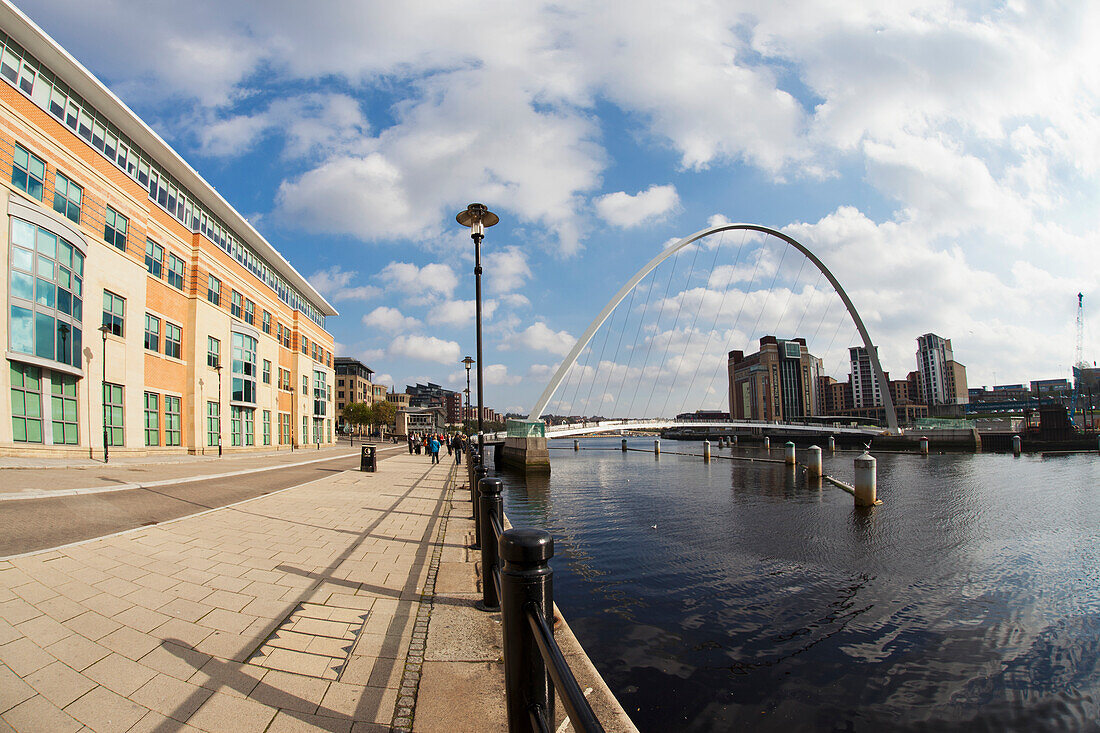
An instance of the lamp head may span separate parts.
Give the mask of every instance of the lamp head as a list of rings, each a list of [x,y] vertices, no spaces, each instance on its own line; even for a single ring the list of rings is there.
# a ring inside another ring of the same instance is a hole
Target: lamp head
[[[469,356],[466,356],[462,361],[462,362],[467,370],[470,370],[471,367],[476,361]]]
[[[472,203],[468,205],[467,209],[459,213],[456,217],[457,222],[461,225],[470,228],[472,236],[484,235],[484,228],[493,226],[499,222],[499,217],[495,214],[489,211],[485,205],[480,203]]]
[[[102,324],[98,329],[105,338],[108,333],[111,333],[112,330],[110,326],[106,324]]]

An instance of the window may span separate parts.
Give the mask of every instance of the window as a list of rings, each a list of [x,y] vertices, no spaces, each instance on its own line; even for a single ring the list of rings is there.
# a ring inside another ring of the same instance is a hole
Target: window
[[[220,296],[221,284],[220,280],[211,274],[209,275],[207,297],[208,301],[217,306],[220,304]]]
[[[231,315],[240,319],[242,315],[242,305],[243,297],[238,291],[233,290],[231,294]]]
[[[160,446],[159,401],[159,395],[155,393],[145,392],[144,399],[145,446]]]
[[[263,445],[267,446],[271,446],[271,411],[265,409],[262,414],[263,440]]]
[[[27,193],[41,202],[43,195],[46,166],[44,161],[28,151],[19,144],[15,144],[13,155],[13,167],[11,181],[13,185]]]
[[[299,444],[303,444],[308,442],[308,429],[309,421],[308,417],[303,415],[302,420],[302,427],[301,432],[299,438]]]
[[[51,388],[53,443],[59,445],[65,444],[70,445],[78,445],[78,427],[76,385],[77,378],[72,375],[55,372],[51,376]]]
[[[239,402],[256,403],[256,359],[257,339],[242,333],[232,333],[232,400]]]
[[[271,384],[271,362],[268,360],[263,360],[262,377],[263,383],[267,384]]]
[[[123,327],[125,307],[125,299],[105,290],[103,301],[103,325],[108,326],[110,332],[117,336],[123,336],[124,331]]]
[[[271,313],[266,310],[264,310],[262,314],[262,329],[264,333],[271,334]]]
[[[314,374],[314,415],[319,416],[323,416],[327,414],[327,403],[330,398],[330,393],[326,384],[326,373],[315,369]]]
[[[254,445],[254,409],[237,406],[231,406],[231,445],[237,447]]]
[[[38,367],[11,362],[11,394],[12,404],[13,438],[15,442],[42,443],[41,371]]]
[[[290,421],[291,417],[289,413],[279,413],[279,445],[285,445],[289,443],[291,439],[290,432]]]
[[[280,368],[279,373],[279,388],[287,391],[291,391],[291,371]]]
[[[106,212],[104,231],[104,238],[107,243],[112,245],[121,250],[125,251],[126,247],[126,238],[128,223],[128,219],[108,206]]]
[[[164,401],[165,415],[165,446],[181,446],[181,397],[175,396],[165,395]]]
[[[160,319],[147,313],[145,317],[145,349],[156,352],[160,352]]]
[[[37,356],[78,367],[82,366],[82,283],[84,255],[69,242],[53,233],[12,216],[10,225],[9,288],[9,348],[14,352]]]
[[[163,247],[147,238],[145,253],[145,264],[148,272],[158,278],[162,277],[162,265],[164,252]]]
[[[309,341],[308,339],[304,334],[301,337],[301,352],[304,354],[309,354]]]
[[[181,358],[182,327],[166,322],[165,323],[165,355],[176,358]]]
[[[103,383],[104,427],[108,446],[124,446],[124,419],[123,386],[115,384]]]
[[[302,394],[307,395],[309,394],[309,379],[308,375],[302,374]]]
[[[220,365],[220,341],[212,337],[208,336],[208,349],[207,362],[209,367],[216,368]]]
[[[208,431],[207,445],[211,447],[220,445],[220,406],[219,402],[207,401],[207,433]]]
[[[244,317],[245,322],[251,325],[254,325],[255,316],[254,315],[255,306],[253,302],[249,300],[245,300]]]
[[[55,187],[53,207],[55,211],[65,216],[72,221],[79,224],[83,191],[81,187],[73,183],[64,175],[59,172],[55,174]]]
[[[170,285],[181,290],[183,289],[184,273],[184,260],[169,252],[168,261],[168,267],[167,280]]]

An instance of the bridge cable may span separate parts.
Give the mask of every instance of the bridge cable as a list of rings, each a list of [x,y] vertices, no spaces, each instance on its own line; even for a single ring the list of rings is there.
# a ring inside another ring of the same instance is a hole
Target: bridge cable
[[[647,289],[647,294],[646,303],[639,318],[638,327],[635,334],[635,337],[627,367],[628,374],[633,361],[634,355],[637,351],[638,339],[642,331],[653,291],[656,285],[655,277],[650,283]],[[644,375],[644,366],[635,383],[636,387],[630,405],[625,415],[630,415],[640,383]]]
[[[812,288],[813,292],[813,295],[807,302],[802,315],[796,325],[795,330],[796,336],[800,329],[806,315],[813,304],[814,297],[818,292],[817,288],[823,276],[822,272],[818,271],[818,276]]]
[[[724,351],[728,352],[745,306],[754,283],[764,254],[764,239],[758,251],[758,256],[743,298],[733,325],[729,333]],[[710,394],[714,381],[721,370],[721,362],[718,368],[712,373],[710,382],[704,394]],[[728,374],[728,361],[727,363],[727,376]]]
[[[605,335],[601,349],[600,355],[595,366],[592,380],[590,386],[585,405],[585,413],[588,413],[593,389],[597,380],[596,377],[603,359],[610,333],[612,329],[614,319],[618,309],[616,308],[611,314],[609,319],[606,324]]]
[[[585,360],[580,372],[577,377],[574,387],[574,392],[572,400],[570,402],[570,412],[578,408],[577,401],[579,394],[579,390],[585,374],[592,352],[592,347],[590,343],[585,349]],[[576,415],[584,417],[583,411],[577,410]],[[570,369],[572,373],[576,366],[576,361]]]
[[[755,335],[764,311],[769,300],[784,261],[788,248],[784,247],[780,260],[776,267],[776,270],[768,289],[765,294],[765,298],[752,330],[749,335],[750,339]]]
[[[730,278],[722,289],[722,296],[711,327],[708,331],[707,339],[702,353],[705,357],[709,352],[710,346],[717,323],[723,311],[729,291],[743,248],[748,231],[743,229],[741,242],[733,264],[730,270]],[[679,411],[681,413],[686,411],[687,403],[690,398],[692,388],[698,376],[703,361],[701,357],[697,362]],[[717,260],[717,253],[723,245],[726,232],[722,232],[722,239],[716,249],[715,261],[712,265],[711,272],[713,277]]]
[[[613,365],[618,366],[618,360],[619,354],[622,344],[623,337],[625,334],[627,324],[637,290],[636,286],[631,292],[630,298],[620,330],[620,334],[613,360]],[[608,370],[607,378],[605,381],[604,394],[608,394],[608,389],[614,368]]]
[[[774,333],[778,335],[781,323],[785,317],[794,293],[794,288],[803,271],[805,265],[809,260],[803,256],[801,265],[795,277],[791,287],[788,291],[788,296],[782,311],[774,329]],[[798,335],[792,332],[791,337],[793,338]]]
[[[661,369],[666,365],[669,352],[671,347],[672,339],[677,330],[680,317],[685,299],[685,295],[693,274],[698,255],[701,248],[697,242],[693,247],[694,251],[691,266],[685,281],[684,290],[681,292],[676,315],[665,350],[661,363]],[[662,417],[667,406],[668,400],[675,385],[675,380],[669,386],[666,392],[666,399],[662,411]],[[650,402],[657,386],[655,381],[653,390],[650,395]],[[678,361],[678,369],[683,359],[682,355],[679,363]],[[648,401],[647,403],[647,413],[648,411]]]
[[[663,300],[667,300],[668,293],[671,287],[672,280],[675,273],[676,265],[679,258],[673,255],[669,279],[664,293]],[[653,341],[653,337],[648,340],[646,355],[643,365],[641,376],[644,377],[645,370],[648,365],[649,357],[652,351]],[[655,326],[655,334],[660,333],[660,322],[663,315],[663,309],[659,309]],[[634,398],[636,396],[641,384],[641,378],[636,383]],[[633,405],[633,396],[631,405]]]
[[[693,336],[698,320],[699,314],[702,309],[706,294],[709,292],[709,276],[706,286],[702,288],[703,292],[690,327],[687,329],[687,344],[685,347],[685,353],[690,349],[692,336]],[[711,267],[709,271],[712,274],[719,255],[724,237],[723,235],[715,247],[715,252]],[[675,385],[679,383],[680,370],[684,361],[684,355],[681,355],[672,384]],[[672,393],[671,386],[666,396],[666,400],[662,410],[662,414],[667,415],[667,406]],[[702,359],[706,355],[705,351],[700,353],[700,357],[696,361],[696,371]],[[684,296],[681,301],[681,306],[687,295],[690,289],[685,289]],[[696,243],[696,247],[702,248],[702,241]],[[690,275],[688,284],[690,286]]]

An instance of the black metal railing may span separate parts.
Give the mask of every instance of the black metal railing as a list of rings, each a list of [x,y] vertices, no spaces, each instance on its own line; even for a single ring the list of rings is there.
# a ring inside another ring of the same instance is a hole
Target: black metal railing
[[[600,733],[604,730],[580,688],[553,635],[553,573],[548,561],[553,557],[553,538],[547,531],[528,528],[503,529],[502,483],[499,478],[481,478],[477,480],[475,523],[482,557],[483,603],[489,609],[500,608],[503,634],[506,703],[509,733],[554,730],[555,691],[560,695],[562,704],[575,730],[581,733]],[[484,475],[484,467],[469,467],[471,477]],[[477,460],[472,454],[468,465]]]

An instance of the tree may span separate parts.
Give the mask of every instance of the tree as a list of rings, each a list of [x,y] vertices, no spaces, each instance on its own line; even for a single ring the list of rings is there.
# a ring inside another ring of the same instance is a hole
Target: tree
[[[342,413],[343,419],[348,423],[357,427],[370,424],[371,406],[364,403],[350,403],[343,408]]]
[[[384,426],[393,424],[396,414],[396,407],[394,403],[387,401],[374,402],[370,409],[370,424]]]

